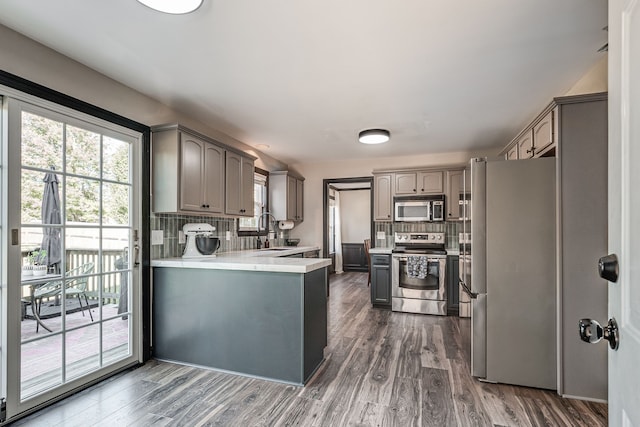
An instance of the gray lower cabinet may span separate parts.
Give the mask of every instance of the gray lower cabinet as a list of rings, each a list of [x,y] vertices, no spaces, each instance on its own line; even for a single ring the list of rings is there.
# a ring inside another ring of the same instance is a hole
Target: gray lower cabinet
[[[297,273],[156,267],[153,271],[153,355],[159,359],[223,370],[251,376],[301,385],[307,382],[324,359],[324,349],[327,344],[327,298],[326,293],[327,267],[303,274]]]
[[[371,302],[373,306],[391,307],[391,256],[384,254],[371,254]]]
[[[453,315],[455,316],[459,314],[459,291],[460,293],[459,284],[459,256],[452,256],[447,256],[446,274],[447,278],[447,315]]]
[[[368,267],[364,249],[364,243],[342,243],[343,267],[343,271],[368,271]]]

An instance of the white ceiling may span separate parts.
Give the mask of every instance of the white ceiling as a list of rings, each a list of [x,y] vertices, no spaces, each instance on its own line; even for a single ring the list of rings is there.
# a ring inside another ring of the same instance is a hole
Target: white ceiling
[[[563,95],[602,55],[596,50],[606,43],[607,7],[606,0],[323,0],[208,0],[193,14],[175,16],[156,13],[134,0],[89,1],[85,0],[1,0],[0,22],[90,67],[238,139],[251,146],[268,144],[267,154],[288,163],[336,159],[360,158],[471,150],[504,145],[555,96]],[[373,126],[391,130],[391,142],[378,146],[365,146],[357,142],[358,131]]]

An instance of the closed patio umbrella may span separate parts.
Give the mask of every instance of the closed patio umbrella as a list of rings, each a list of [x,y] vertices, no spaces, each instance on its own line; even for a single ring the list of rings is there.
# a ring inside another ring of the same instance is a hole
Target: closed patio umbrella
[[[42,222],[45,226],[43,229],[43,239],[40,247],[48,252],[45,258],[46,265],[50,266],[61,262],[61,229],[57,227],[46,227],[46,225],[53,224],[61,224],[61,207],[59,191],[58,187],[59,183],[57,175],[52,172],[48,172],[45,176],[43,180],[45,184],[42,203]]]

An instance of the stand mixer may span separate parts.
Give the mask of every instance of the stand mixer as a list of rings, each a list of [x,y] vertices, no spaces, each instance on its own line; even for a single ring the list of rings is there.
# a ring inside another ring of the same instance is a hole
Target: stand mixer
[[[183,225],[183,230],[186,240],[186,245],[183,253],[182,258],[209,258],[216,257],[215,252],[219,247],[219,239],[212,237],[212,236],[216,229],[214,226],[206,223],[192,223]],[[197,238],[205,238],[210,239],[215,242],[216,246],[207,251],[201,251],[197,242]]]

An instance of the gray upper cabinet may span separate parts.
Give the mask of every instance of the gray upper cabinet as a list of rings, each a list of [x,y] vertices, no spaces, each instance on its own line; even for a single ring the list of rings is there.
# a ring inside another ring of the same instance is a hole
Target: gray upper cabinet
[[[445,220],[459,220],[458,202],[463,186],[463,165],[448,165],[437,168],[425,168],[421,170],[404,170],[374,171],[374,198],[373,217],[374,221],[393,221],[393,196],[424,195],[445,195],[445,206],[447,210],[445,214]]]
[[[447,187],[445,204],[446,210],[446,215],[445,219],[448,221],[452,221],[461,220],[460,215],[460,206],[459,202],[463,191],[463,170],[450,170],[446,172],[447,180]]]
[[[397,195],[408,195],[417,194],[417,172],[409,172],[407,173],[395,173],[394,194]]]
[[[222,213],[224,209],[224,177],[223,173],[225,149],[197,138],[187,133],[180,132],[181,147],[180,190],[181,195],[180,202],[181,211],[201,211],[213,213]]]
[[[253,215],[253,157],[236,153],[230,148],[206,136],[176,124],[159,126],[152,129],[152,210],[158,213],[180,213],[217,216],[228,214],[241,216],[240,208],[232,213],[226,209],[226,196],[230,192],[225,189],[231,186],[234,190],[234,194],[244,195],[245,199],[237,203],[250,206],[250,215]],[[231,155],[240,158],[240,168],[237,175],[229,176],[226,172],[226,159]],[[250,183],[246,182],[250,173]],[[241,188],[250,188],[243,192]]]
[[[506,160],[528,159],[538,157],[554,156],[558,138],[557,125],[558,109],[555,103],[552,103],[521,132],[510,142],[502,152]]]
[[[417,185],[418,194],[440,194],[444,193],[443,176],[443,171],[432,171],[428,172],[417,172],[417,179],[418,187]]]
[[[534,155],[533,134],[531,128],[521,136],[516,144],[518,152],[518,159],[525,159],[532,158]]]
[[[389,174],[374,174],[374,221],[391,221],[393,216],[392,207],[392,202],[393,174],[387,173]]]
[[[442,171],[430,171],[428,172],[404,172],[395,174],[395,184],[394,191],[395,195],[429,194],[441,194],[444,192],[443,177]]]
[[[304,217],[303,212],[304,184],[304,178],[295,174],[290,171],[275,171],[270,173],[269,178],[269,191],[270,195],[269,200],[270,205],[269,209],[277,220],[289,220],[299,222],[303,221]]]
[[[552,110],[537,123],[533,128],[533,136],[535,155],[538,156],[542,154],[549,147],[555,142],[554,135],[554,111]]]
[[[236,153],[228,152],[226,154],[226,171],[225,169],[226,183],[225,213],[230,215],[249,216],[254,216],[254,209],[253,205],[254,199],[253,187],[254,181],[254,160]]]
[[[173,126],[154,131],[152,144],[153,204],[153,212],[190,212],[202,214],[222,214],[224,210],[224,148],[177,127]]]

